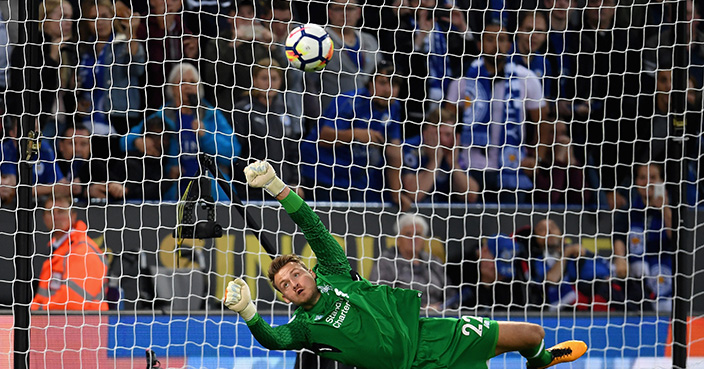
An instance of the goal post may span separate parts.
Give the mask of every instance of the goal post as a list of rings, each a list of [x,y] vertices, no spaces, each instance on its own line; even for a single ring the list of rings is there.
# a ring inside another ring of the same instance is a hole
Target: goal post
[[[32,166],[29,160],[37,150],[36,146],[38,142],[36,138],[39,133],[35,131],[34,124],[36,118],[33,109],[29,110],[20,116],[20,133],[19,150],[21,159],[18,164],[17,213],[17,231],[15,235],[15,249],[14,264],[15,278],[12,282],[14,327],[13,332],[13,353],[14,367],[21,369],[29,367],[29,354],[31,350],[30,339],[30,306],[34,292],[32,286],[33,276],[32,263],[35,247],[31,235],[34,230],[34,212],[31,185],[31,178]],[[23,27],[19,27],[20,36],[29,44],[36,44],[40,43],[37,14],[31,9],[38,9],[39,1],[35,0],[26,1],[26,7],[18,7],[20,11],[20,19],[24,20]],[[37,73],[27,73],[27,83],[28,91],[23,91],[22,103],[28,107],[34,107],[39,105],[38,94],[41,90],[41,81]],[[35,48],[25,55],[34,62],[30,65],[41,65],[41,57]],[[7,54],[4,60],[10,60]]]
[[[694,122],[688,122],[686,117],[687,105],[686,101],[689,84],[688,78],[689,54],[685,46],[694,30],[690,30],[687,24],[688,16],[686,1],[679,1],[676,6],[676,25],[677,31],[676,42],[679,46],[675,48],[673,59],[676,67],[673,71],[673,89],[671,117],[673,134],[673,147],[671,151],[672,179],[675,184],[674,188],[680,202],[676,212],[677,227],[677,263],[673,271],[676,277],[675,282],[675,292],[673,320],[673,356],[672,367],[677,368],[683,368],[687,367],[688,350],[687,323],[689,319],[691,299],[691,280],[690,275],[693,270],[691,258],[687,257],[688,253],[694,251],[691,247],[693,240],[688,230],[693,229],[694,223],[692,219],[696,219],[686,205],[686,185],[683,181],[686,177],[686,169],[690,161],[686,152],[686,140],[687,124],[698,124]],[[697,133],[702,133],[700,127]]]

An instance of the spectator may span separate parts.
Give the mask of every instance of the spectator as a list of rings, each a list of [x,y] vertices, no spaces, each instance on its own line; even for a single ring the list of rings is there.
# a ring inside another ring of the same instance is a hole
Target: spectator
[[[385,248],[372,270],[369,281],[384,284],[397,288],[413,289],[422,292],[421,301],[421,306],[429,309],[440,310],[444,300],[446,281],[443,263],[440,259],[424,250],[430,229],[426,220],[421,215],[406,213],[399,217],[396,229],[397,234],[396,247]]]
[[[328,23],[326,30],[331,36],[334,46],[333,56],[319,76],[320,80],[315,81],[320,85],[320,112],[326,112],[329,105],[341,93],[352,90],[356,90],[364,88],[373,76],[377,61],[376,54],[379,50],[378,41],[374,36],[360,31],[358,24],[361,19],[361,5],[358,0],[331,0],[327,6]]]
[[[645,46],[643,49],[643,68],[651,81],[655,76],[655,72],[665,64],[673,65],[673,59],[675,51],[676,40],[675,31],[675,21],[676,12],[661,20],[664,23],[657,28],[658,32],[652,35],[645,40]],[[693,76],[696,84],[696,88],[701,88],[704,83],[704,32],[701,13],[699,8],[693,0],[688,0],[686,3],[686,14],[688,23],[687,27],[690,31],[685,33],[685,37],[689,38],[685,43],[687,50],[689,59],[688,66],[688,75]]]
[[[576,62],[574,58],[575,52],[569,45],[579,44],[579,38],[578,31],[570,27],[570,18],[574,14],[576,8],[572,5],[577,1],[569,0],[544,0],[546,10],[549,15],[548,22],[548,32],[546,42],[546,56],[552,72],[551,77],[543,81],[550,84],[549,88],[557,98],[563,98],[566,84],[574,73],[575,64]],[[567,99],[559,99],[556,112],[560,112],[559,118],[566,121],[571,115],[571,101]]]
[[[110,0],[90,0],[83,3],[83,16],[81,26],[80,63],[77,73],[78,110],[84,114],[83,123],[97,136],[92,146],[92,152],[94,156],[103,158],[118,154],[117,143],[111,135],[127,133],[134,121],[139,118],[142,107],[140,84],[139,80],[145,71],[144,64],[146,60],[144,48],[138,39],[129,35],[135,35],[140,23],[138,15],[131,19],[132,30],[124,30],[122,22],[114,22],[115,10]]]
[[[15,205],[15,200],[17,184],[17,175],[11,164],[3,161],[0,159],[0,207],[11,207]]]
[[[518,14],[520,9],[536,9],[538,0],[507,1],[487,0],[458,0],[456,3],[469,10],[469,22],[475,33],[481,33],[486,26],[490,24],[500,24],[503,28],[509,32],[516,32]]]
[[[461,245],[456,243],[449,245],[448,250],[448,273],[454,284],[461,286],[459,293],[447,300],[446,305],[452,308],[463,307],[486,310],[506,310],[516,308],[525,311],[528,293],[524,276],[527,269],[524,246],[505,234],[498,234],[481,238],[478,244],[472,244],[473,240],[463,240]]]
[[[400,91],[400,99],[408,98],[404,111],[408,119],[415,122],[422,122],[426,114],[424,104],[427,91],[427,55],[415,52],[415,37],[425,33],[416,32],[418,25],[417,19],[426,13],[428,9],[418,8],[421,0],[395,0],[391,6],[382,7],[380,12],[381,26],[378,30],[379,40],[379,47],[384,56],[384,60],[390,61],[394,64],[396,73],[403,76],[407,76],[407,87],[404,91]],[[411,128],[408,124],[406,129]]]
[[[108,310],[108,305],[104,297],[106,282],[106,276],[108,267],[103,253],[86,233],[87,227],[83,221],[79,220],[73,211],[70,197],[58,196],[54,198],[50,197],[44,202],[45,209],[44,222],[51,231],[51,257],[45,261],[39,276],[39,282],[36,294],[32,302],[31,310]]]
[[[428,80],[424,90],[428,94],[421,100],[429,99],[436,104],[444,100],[447,85],[450,79],[460,77],[462,73],[462,56],[471,48],[472,38],[467,26],[466,14],[456,8],[449,8],[441,2],[433,0],[422,0],[416,16],[416,27],[413,52],[422,54],[423,58],[427,58],[427,63],[422,74],[426,71]]]
[[[242,149],[240,156],[245,162],[252,162],[256,160],[268,160],[288,183],[294,184],[299,183],[298,172],[300,132],[292,123],[286,111],[282,94],[283,73],[279,64],[271,59],[258,60],[252,69],[253,87],[248,94],[248,99],[240,101],[235,107],[235,131]],[[237,189],[240,194],[247,194],[246,198],[252,200],[263,200],[264,192],[258,189],[247,188],[245,179],[240,170],[232,172],[237,182]]]
[[[576,299],[574,292],[566,285],[562,285],[563,277],[565,273],[565,266],[569,259],[574,259],[582,253],[580,245],[563,245],[564,241],[561,229],[554,220],[542,219],[536,223],[534,227],[526,227],[525,232],[517,231],[517,239],[527,241],[526,247],[529,265],[530,285],[530,304],[539,306],[546,304],[556,308],[561,301],[561,293],[565,304],[573,303]]]
[[[385,189],[394,192],[390,199],[406,210],[410,205],[410,199],[399,192],[401,187],[399,170],[401,162],[401,140],[400,105],[396,98],[399,89],[392,87],[393,67],[386,63],[380,63],[374,76],[364,88],[338,96],[321,117],[317,128],[312,131],[301,144],[301,174],[306,187],[315,188],[315,192],[307,194],[308,198],[313,198],[317,201],[343,201],[376,202],[382,201]]]
[[[672,82],[673,70],[666,64],[657,71],[656,90],[654,95],[642,95],[639,102],[640,111],[637,129],[637,139],[635,143],[635,163],[642,163],[651,162],[663,165],[667,162],[672,145],[670,139],[675,135],[669,118],[673,109],[670,97],[673,86]],[[686,187],[687,203],[691,205],[698,201],[699,195],[704,188],[704,182],[696,180],[704,177],[704,166],[695,164],[702,158],[701,153],[703,141],[700,139],[686,139],[684,155],[690,160],[690,165],[685,169],[687,172],[685,180],[689,181]],[[701,100],[701,90],[696,88],[694,76],[690,75],[685,114],[685,135],[692,137],[698,137],[704,123],[702,116]],[[618,191],[619,198],[624,198],[619,207],[626,206],[626,198]],[[623,183],[630,184],[628,179]]]
[[[626,30],[614,28],[615,22],[615,0],[589,0],[583,11],[583,24],[572,26],[577,30],[581,30],[581,35],[578,48],[570,51],[577,53],[575,83],[566,85],[568,98],[574,98],[574,103],[568,109],[563,112],[567,115],[566,119],[573,116],[575,120],[584,121],[603,117],[605,105],[604,99],[623,93],[625,85],[622,75],[626,70],[626,51],[628,44],[628,34]],[[617,113],[624,113],[620,109]]]
[[[139,26],[136,32],[136,37],[145,42],[146,60],[146,107],[153,109],[157,109],[163,105],[164,87],[165,80],[171,71],[174,65],[185,60],[193,63],[198,57],[198,38],[193,36],[192,32],[182,22],[182,0],[149,0],[150,8],[149,16]]]
[[[523,202],[527,191],[532,189],[533,185],[529,177],[521,168],[533,168],[535,159],[534,154],[529,152],[527,145],[532,143],[535,129],[530,123],[540,123],[547,111],[539,78],[527,68],[516,64],[506,57],[512,45],[510,35],[500,25],[492,24],[486,27],[479,46],[482,51],[482,56],[470,66],[464,78],[454,82],[449,91],[449,100],[460,104],[464,109],[464,114],[460,121],[463,123],[462,144],[470,147],[469,156],[469,169],[484,171],[482,185],[487,194],[503,202]]]
[[[442,109],[436,108],[430,112],[423,127],[422,134],[405,141],[403,147],[403,158],[402,181],[404,191],[409,195],[414,203],[426,202],[441,203],[447,203],[451,201],[458,201],[468,203],[474,202],[478,199],[479,185],[475,179],[469,175],[467,164],[467,148],[459,146],[460,135],[456,128],[457,124],[457,114],[455,106],[451,104],[445,104]]]
[[[575,154],[575,150],[568,133],[566,123],[562,122],[553,122],[540,125],[539,141],[536,158],[536,165],[532,172],[534,185],[533,202],[537,204],[545,204],[562,206],[573,205],[585,205],[591,203],[592,192],[585,189],[585,174],[584,167]]]
[[[631,27],[632,39],[631,47],[635,48],[640,47],[651,37],[662,32],[663,23],[674,22],[670,15],[670,11],[676,11],[676,6],[671,7],[669,3],[662,1],[635,0],[619,1],[619,6],[617,10],[617,27]]]
[[[90,142],[90,131],[80,123],[75,126],[68,126],[57,138],[56,162],[63,178],[72,184],[73,196],[82,199],[106,199],[111,193],[119,193],[120,184],[112,183],[107,183],[107,160],[92,160]]]
[[[552,94],[553,74],[550,62],[545,53],[548,30],[547,16],[541,11],[525,11],[520,14],[518,30],[516,34],[511,61],[516,64],[521,65],[531,70],[540,79],[543,86],[543,94],[545,98],[554,101],[556,96]],[[552,105],[550,109],[555,109]]]
[[[577,152],[578,158],[582,162],[599,168],[599,181],[604,192],[608,197],[612,197],[616,184],[622,182],[630,173],[630,166],[633,161],[633,143],[635,139],[636,97],[639,93],[640,58],[635,50],[629,48],[629,29],[615,27],[615,0],[588,0],[583,12],[583,22],[572,27],[581,30],[578,46],[575,75],[573,80],[566,82],[564,98],[573,102],[565,109],[560,111],[559,119],[572,122],[570,136],[575,144],[579,146],[586,144],[586,157],[582,158],[582,152]]]
[[[116,0],[115,4],[116,10],[118,14],[124,14],[119,16],[121,18],[125,18],[122,16],[126,14],[122,10],[134,13],[138,13],[142,15],[147,15],[150,11],[150,6],[149,1],[143,1],[121,0]],[[122,21],[124,23],[128,23],[129,19],[118,19],[118,21]],[[69,0],[72,1],[77,1],[75,0]],[[129,18],[129,16],[125,17]]]
[[[642,301],[644,309],[665,312],[672,310],[673,277],[673,257],[675,248],[672,242],[672,212],[671,201],[663,183],[662,169],[659,165],[651,163],[634,165],[634,185],[631,189],[627,208],[618,212],[614,221],[614,262],[617,277],[633,279],[639,286],[636,290],[643,291]],[[638,303],[640,299],[628,297]]]
[[[240,152],[240,146],[234,135],[232,127],[222,113],[212,107],[206,100],[202,99],[203,88],[198,71],[193,65],[186,63],[176,65],[167,79],[166,104],[146,119],[157,117],[163,120],[164,132],[172,134],[168,136],[168,159],[166,164],[170,178],[181,178],[186,182],[201,172],[198,156],[200,152],[205,153],[216,157],[218,163],[229,168],[233,160]],[[121,148],[129,153],[135,152],[139,158],[146,153],[149,142],[144,139],[145,126],[143,122],[133,128],[121,141]],[[186,189],[179,187],[179,193]]]
[[[233,7],[227,20],[230,26],[221,37],[210,39],[204,47],[201,64],[201,69],[206,89],[206,99],[213,102],[217,108],[227,113],[228,120],[232,121],[233,117],[230,115],[235,105],[252,86],[251,69],[256,60],[270,57],[269,45],[272,41],[271,31],[264,27],[256,16],[254,4],[251,0],[241,0]]]
[[[32,171],[30,177],[33,193],[37,198],[50,195],[59,196],[71,196],[72,190],[72,185],[62,174],[58,166],[55,153],[51,145],[40,145],[37,155],[31,156],[35,163],[32,167]],[[17,119],[8,119],[9,123],[8,135],[3,139],[0,151],[0,170],[3,176],[10,176],[5,180],[9,183],[19,183],[18,171],[20,155],[18,132]],[[14,180],[9,178],[14,176]]]
[[[482,240],[481,247],[476,250],[476,256],[473,260],[478,260],[478,280],[472,293],[465,297],[464,305],[480,308],[505,310],[517,306],[525,306],[526,300],[526,291],[518,282],[522,276],[518,273],[518,257],[523,254],[521,246],[508,236],[499,234]]]
[[[4,93],[7,87],[7,75],[10,58],[12,51],[13,45],[10,44],[9,36],[7,31],[8,25],[8,17],[6,16],[0,10],[0,92]],[[4,106],[0,106],[0,112],[4,113]]]
[[[144,11],[140,14],[137,10],[142,7],[136,4],[132,4],[127,0],[117,0],[112,3],[114,3],[115,17],[115,22],[120,23],[121,27],[127,35],[129,40],[136,38],[136,31],[142,24],[142,14],[147,14],[149,10]],[[134,24],[135,22],[139,22],[138,24]]]
[[[91,178],[90,173],[86,173],[84,166],[90,158],[90,130],[81,124],[74,126],[69,126],[62,131],[57,139],[57,163],[64,177],[71,181],[78,179],[82,183],[86,184],[91,182]]]
[[[539,305],[546,303],[555,309],[573,306],[580,310],[589,310],[602,311],[616,308],[625,301],[623,284],[616,280],[611,279],[611,264],[606,258],[596,255],[582,247],[579,243],[574,243],[569,239],[564,237],[562,231],[555,221],[550,219],[542,219],[535,224],[529,239],[530,285],[531,303]]]
[[[220,36],[222,31],[226,26],[225,15],[229,9],[237,3],[237,0],[183,0],[186,9],[185,16],[185,22],[188,27],[199,35],[207,36],[207,38],[216,38]]]
[[[110,166],[110,185],[116,187],[110,191],[110,195],[117,199],[143,201],[175,200],[173,186],[177,180],[169,169],[169,158],[165,155],[170,152],[169,147],[173,142],[168,133],[164,132],[164,121],[158,116],[153,116],[144,123],[145,132],[143,137],[145,152],[136,152],[123,159],[114,159]]]
[[[305,74],[302,70],[295,68],[283,68],[284,77],[281,89],[285,103],[286,111],[291,122],[291,128],[298,131],[298,135],[302,136],[303,132],[304,109],[303,102],[304,80]],[[273,41],[270,47],[271,58],[277,61],[281,67],[288,66],[289,61],[286,55],[285,43],[289,33],[296,24],[292,20],[291,2],[288,0],[274,0],[272,3],[272,19],[270,23],[270,27]]]
[[[7,113],[16,118],[24,114],[39,115],[39,127],[44,136],[53,137],[72,119],[71,115],[75,110],[76,104],[73,92],[75,85],[74,71],[78,61],[75,44],[76,40],[75,28],[73,24],[73,9],[68,1],[56,0],[46,0],[40,4],[39,13],[41,36],[41,45],[29,44],[14,47],[10,58],[9,82],[6,98]],[[32,91],[32,86],[27,85],[30,73],[40,73],[41,91]],[[38,104],[34,106],[27,106],[29,94],[38,94]],[[32,54],[42,56],[38,59],[28,57]],[[31,65],[35,61],[42,64]]]
[[[663,65],[656,73],[656,90],[654,95],[643,95],[639,104],[641,110],[638,123],[638,139],[635,144],[635,162],[642,163],[650,161],[658,163],[664,163],[668,156],[668,141],[673,134],[669,117],[671,112],[672,70],[668,65]],[[700,109],[693,93],[696,89],[692,80],[690,78],[686,112],[686,118],[689,123],[687,128],[689,133],[696,135],[701,127],[702,118]]]
[[[670,139],[675,135],[670,118],[673,107],[671,101],[673,69],[668,61],[663,60],[661,66],[656,73],[656,85],[654,94],[642,94],[639,98],[639,114],[637,122],[637,138],[634,145],[634,163],[640,163],[650,162],[664,164],[669,156],[671,145]],[[697,178],[701,178],[704,173],[704,168],[695,164],[701,156],[701,139],[688,139],[685,144],[685,155],[692,163],[687,169],[687,179],[693,182],[686,185],[687,202],[694,205],[698,199],[698,194],[702,187],[702,182],[697,183]],[[685,134],[694,137],[698,136],[702,128],[702,115],[700,90],[695,87],[694,75],[689,75],[689,86],[687,92],[687,101],[685,113],[685,119],[687,123],[685,127]],[[619,200],[617,208],[623,208],[627,202],[627,197],[621,191],[617,191],[616,195]],[[632,183],[630,177],[622,182],[628,185]]]
[[[458,8],[456,3],[450,9],[448,4],[431,0],[398,0],[391,6],[381,7],[382,26],[378,31],[380,41],[379,46],[386,60],[393,61],[397,73],[408,78],[407,88],[400,92],[400,100],[408,99],[404,108],[407,117],[410,121],[421,123],[427,113],[443,97],[451,78],[457,78],[478,54],[472,33],[467,24],[467,12]],[[404,128],[408,137],[420,132],[420,126],[406,124]],[[428,97],[436,100],[430,104]]]

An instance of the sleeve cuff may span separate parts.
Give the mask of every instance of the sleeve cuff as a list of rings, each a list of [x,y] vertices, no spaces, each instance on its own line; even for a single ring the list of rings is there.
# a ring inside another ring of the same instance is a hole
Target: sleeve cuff
[[[255,313],[255,315],[249,320],[247,320],[245,321],[248,327],[250,327],[254,325],[260,320],[261,320],[261,316],[257,313]]]
[[[293,213],[297,211],[301,207],[304,202],[302,198],[295,193],[295,191],[290,191],[288,195],[283,199],[279,201],[283,206],[287,213]]]

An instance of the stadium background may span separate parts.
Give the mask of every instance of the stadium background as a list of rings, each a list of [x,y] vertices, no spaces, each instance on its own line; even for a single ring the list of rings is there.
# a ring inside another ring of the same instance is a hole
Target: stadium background
[[[90,234],[114,256],[112,275],[120,279],[120,310],[100,315],[82,314],[34,315],[32,319],[30,360],[32,367],[50,367],[53,360],[68,362],[80,359],[85,365],[129,367],[143,366],[144,349],[153,348],[168,367],[291,367],[295,355],[268,351],[257,347],[243,323],[234,315],[222,309],[211,309],[221,295],[223,283],[234,276],[258,274],[268,261],[251,236],[246,236],[246,227],[232,209],[218,205],[217,220],[226,226],[228,238],[202,244],[204,259],[193,269],[205,269],[183,273],[204,284],[206,310],[171,310],[171,302],[178,300],[154,296],[140,300],[138,294],[140,283],[158,283],[148,277],[169,274],[167,268],[174,265],[174,252],[168,248],[176,219],[175,204],[92,205],[79,211],[79,218],[88,221]],[[591,348],[586,359],[575,364],[573,368],[611,367],[646,368],[670,366],[671,317],[646,313],[625,316],[595,312],[553,312],[546,309],[537,313],[490,313],[497,318],[528,320],[546,326],[548,345],[559,339],[573,338],[585,340]],[[431,221],[433,238],[440,241],[449,240],[439,253],[447,255],[464,246],[462,241],[497,232],[509,233],[549,212],[537,206],[520,207],[505,213],[505,207],[471,206],[419,208]],[[374,206],[316,207],[334,234],[347,242],[349,255],[363,274],[387,244],[396,215]],[[581,239],[596,251],[605,251],[599,241],[608,238],[614,225],[610,211],[571,209],[560,210],[567,236]],[[293,235],[294,225],[278,211],[267,205],[261,213],[255,212],[257,221],[271,234],[285,233],[279,239],[282,252],[288,247],[310,258],[310,252],[300,234]],[[692,267],[680,271],[693,278],[689,315],[696,318],[703,309],[701,263],[698,246],[704,242],[701,226],[695,225],[691,249],[684,250],[692,255]],[[13,303],[14,249],[6,247],[0,250],[0,306],[9,310]],[[269,312],[267,317],[280,324],[287,320],[290,312],[283,304],[275,302],[273,291],[262,277],[256,280],[259,308]],[[0,353],[0,367],[12,363],[12,316],[8,310],[0,318],[0,346],[9,349]],[[0,245],[15,245],[18,228],[16,211],[1,209],[0,214]],[[696,319],[690,324],[689,353],[693,360],[689,367],[703,367],[704,349],[700,348],[703,323]],[[37,210],[32,242],[36,245],[45,245],[48,237]],[[511,355],[492,360],[492,367],[517,367],[521,359]],[[41,265],[46,253],[39,252],[31,259],[36,271]],[[476,312],[450,309],[444,313],[448,316]],[[166,258],[157,250],[159,245],[166,246]],[[187,298],[197,294],[189,286],[186,291]],[[692,217],[697,220],[701,214],[692,211]]]

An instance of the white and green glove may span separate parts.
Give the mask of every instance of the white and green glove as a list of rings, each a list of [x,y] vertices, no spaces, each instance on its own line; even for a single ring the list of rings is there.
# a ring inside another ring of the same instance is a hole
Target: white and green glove
[[[276,197],[285,189],[286,185],[276,174],[272,166],[267,161],[257,161],[245,167],[244,172],[248,185],[257,188],[264,188],[271,196]]]
[[[251,294],[248,286],[244,280],[238,277],[235,281],[230,281],[226,289],[224,303],[229,309],[239,313],[242,318],[246,321],[251,320],[256,314],[256,308],[252,301]]]

